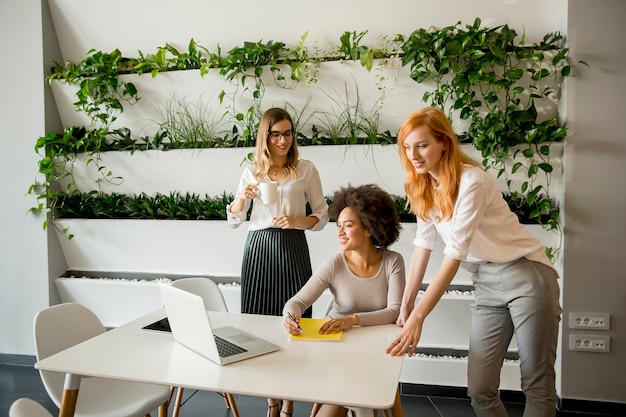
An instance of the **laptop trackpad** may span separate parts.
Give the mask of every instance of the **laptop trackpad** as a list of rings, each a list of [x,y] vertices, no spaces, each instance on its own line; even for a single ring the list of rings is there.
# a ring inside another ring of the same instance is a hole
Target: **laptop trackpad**
[[[248,343],[252,341],[253,341],[257,340],[245,334],[239,333],[237,334],[229,335],[228,338],[233,341],[239,343]]]

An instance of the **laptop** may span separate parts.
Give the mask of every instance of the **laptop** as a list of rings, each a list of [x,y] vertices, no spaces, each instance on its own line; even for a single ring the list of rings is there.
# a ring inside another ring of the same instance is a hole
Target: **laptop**
[[[160,290],[174,340],[179,343],[214,362],[220,365],[224,365],[262,355],[279,350],[280,346],[231,326],[212,328],[203,298],[187,291],[163,283],[159,283]]]

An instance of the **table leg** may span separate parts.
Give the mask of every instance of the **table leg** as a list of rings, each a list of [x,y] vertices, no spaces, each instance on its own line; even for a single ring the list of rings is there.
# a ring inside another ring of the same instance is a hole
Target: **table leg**
[[[64,390],[62,395],[61,406],[59,410],[59,417],[72,417],[74,416],[77,400],[81,378],[80,376],[71,374],[66,374],[64,386]]]
[[[396,392],[396,396],[393,406],[392,404],[391,413],[392,417],[403,417],[403,410],[401,402],[401,398],[399,390],[397,391]]]

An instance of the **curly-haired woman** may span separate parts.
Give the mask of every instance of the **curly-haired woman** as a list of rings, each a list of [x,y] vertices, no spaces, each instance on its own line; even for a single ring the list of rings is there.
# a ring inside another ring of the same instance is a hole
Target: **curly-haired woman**
[[[345,187],[335,192],[329,211],[329,216],[337,222],[339,243],[341,251],[323,264],[313,275],[299,292],[286,303],[283,310],[285,330],[291,334],[299,334],[298,322],[303,312],[315,302],[328,288],[334,298],[327,316],[331,318],[320,329],[320,333],[331,333],[357,326],[392,324],[398,318],[405,280],[404,260],[400,254],[387,248],[399,239],[401,226],[394,202],[390,195],[375,185],[365,185],[356,187]],[[318,417],[345,416],[347,409],[341,406],[324,404],[319,411]],[[288,314],[295,316],[295,322]]]

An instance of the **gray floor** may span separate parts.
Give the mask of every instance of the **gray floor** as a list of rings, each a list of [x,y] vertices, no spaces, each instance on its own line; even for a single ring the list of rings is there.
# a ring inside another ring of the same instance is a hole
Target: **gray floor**
[[[49,398],[43,387],[38,372],[30,365],[6,365],[0,364],[0,417],[8,416],[8,409],[13,401],[21,397],[29,397],[44,405],[53,415],[57,416],[58,410]],[[406,417],[470,417],[474,415],[468,399],[433,396],[411,395],[402,395],[403,412]],[[187,389],[184,394],[186,399],[181,410],[181,417],[230,417],[230,412],[225,406],[222,398],[219,394],[208,392],[196,392]],[[265,399],[246,396],[236,396],[237,404],[241,417],[265,417],[267,412]],[[311,409],[311,404],[305,403],[295,403],[293,417],[308,417]],[[511,417],[521,417],[523,413],[523,405],[515,402],[507,402],[506,406]],[[558,417],[586,417],[597,416],[596,414],[558,412]]]

